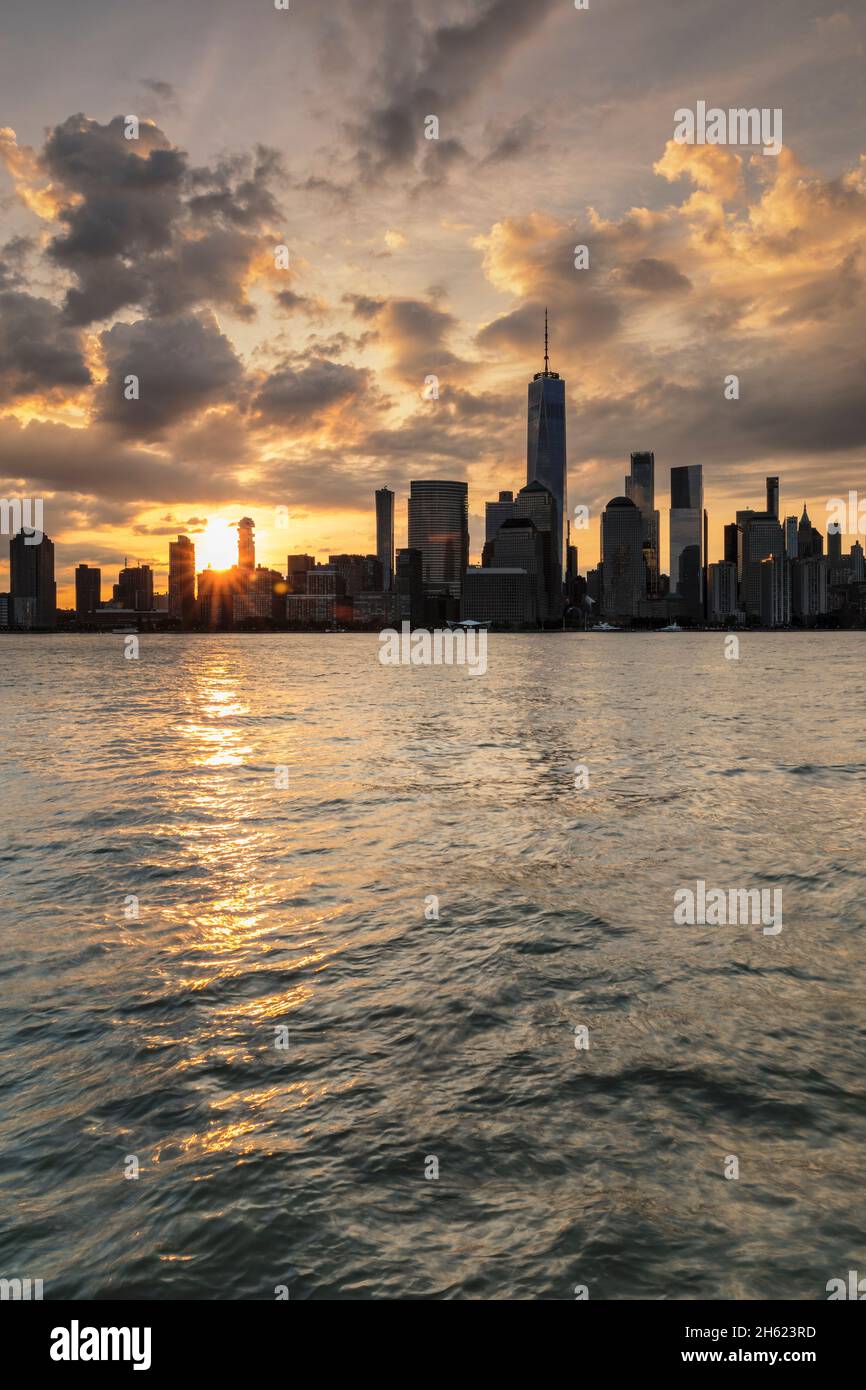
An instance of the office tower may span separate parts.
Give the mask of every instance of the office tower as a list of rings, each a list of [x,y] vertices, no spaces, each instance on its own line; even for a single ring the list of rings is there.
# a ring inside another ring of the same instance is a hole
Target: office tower
[[[96,611],[99,606],[101,598],[101,569],[97,567],[90,567],[85,564],[79,564],[75,571],[75,605],[76,617],[80,619],[91,617]]]
[[[423,580],[426,589],[431,593],[459,599],[463,575],[468,566],[469,548],[468,505],[468,485],[464,482],[441,480],[411,481],[408,505],[408,529],[409,549],[421,551]]]
[[[646,572],[646,593],[654,596],[658,591],[659,567],[659,513],[654,504],[654,452],[633,452],[630,456],[630,473],[625,480],[625,496],[637,506],[642,515],[644,556]]]
[[[176,541],[169,543],[168,611],[170,618],[179,619],[185,625],[192,623],[195,616],[195,546],[187,535],[179,535]]]
[[[790,564],[782,548],[779,553],[768,555],[757,566],[759,573],[759,614],[761,622],[767,627],[779,627],[789,625],[791,620],[791,599]]]
[[[424,595],[423,584],[423,556],[420,549],[405,548],[396,551],[395,579],[400,621],[409,621],[413,628],[419,626],[422,620]]]
[[[829,609],[829,571],[828,562],[825,557],[818,555],[798,559],[792,563],[792,605],[794,614],[808,625],[816,618],[827,613]]]
[[[767,476],[766,481],[766,491],[767,503],[766,510],[768,514],[778,520],[779,518],[779,476]]]
[[[306,573],[314,568],[315,562],[314,557],[304,554],[287,556],[287,581],[290,593],[306,593]]]
[[[670,593],[679,595],[690,612],[698,616],[703,608],[703,572],[705,563],[704,546],[705,525],[704,516],[702,464],[671,468],[670,543]]]
[[[532,611],[530,621],[543,624],[551,615],[550,600],[551,568],[550,563],[550,534],[540,529],[529,515],[512,517],[504,522],[489,545],[489,564],[486,568],[514,571],[523,570],[529,577],[529,588],[532,598]],[[556,506],[552,496],[544,489],[552,507]]]
[[[536,622],[536,596],[532,579],[522,568],[470,567],[464,576],[461,604],[461,618],[477,621],[489,621],[499,627],[516,628],[531,626]]]
[[[853,581],[861,583],[864,579],[864,549],[858,540],[852,543],[850,554],[850,561],[852,577]]]
[[[222,629],[231,627],[235,619],[235,600],[247,592],[249,581],[248,573],[236,567],[226,570],[215,570],[209,568],[199,573],[197,580],[197,616],[200,624],[211,629]]]
[[[338,571],[345,579],[345,594],[354,596],[361,593],[380,592],[384,590],[384,582],[383,566],[378,555],[341,554],[329,556],[329,565]]]
[[[514,495],[512,491],[500,491],[497,502],[489,501],[485,503],[485,542],[491,541],[499,528],[505,521],[514,517],[515,513]]]
[[[125,566],[119,573],[118,582],[113,588],[114,601],[124,608],[139,611],[151,611],[153,604],[153,572],[149,565],[137,565],[131,567]]]
[[[54,576],[54,544],[44,533],[39,544],[28,544],[26,540],[38,534],[31,528],[23,528],[10,538],[10,625],[23,628],[43,628],[56,626],[56,586]]]
[[[558,374],[549,370],[547,311],[545,309],[545,341],[544,370],[535,374],[528,386],[527,483],[539,482],[549,489],[556,501],[557,521],[553,534],[553,562],[561,581],[564,572],[565,554],[565,528],[567,501],[566,425],[565,414],[565,383]]]
[[[798,558],[807,559],[812,556],[813,536],[814,529],[809,518],[805,501],[804,503],[803,512],[798,525]]]
[[[235,621],[243,619],[269,624],[283,620],[286,612],[285,596],[287,587],[282,574],[265,566],[257,566],[251,575],[244,591],[236,596],[234,605]]]
[[[708,593],[707,600],[708,617],[711,622],[725,621],[737,615],[737,568],[735,562],[726,560],[708,565]]]
[[[758,512],[747,509],[737,513],[737,519],[743,530],[743,561],[741,577],[740,605],[748,616],[762,619],[762,582],[761,565],[767,557],[782,557],[785,552],[784,535],[779,519],[766,512]]]
[[[9,592],[0,593],[0,629],[8,629],[11,624],[10,610],[11,606],[11,600]]]
[[[254,571],[255,565],[254,521],[248,517],[242,517],[238,524],[238,566],[241,570]]]
[[[740,526],[735,521],[724,526],[724,561],[734,564],[738,580],[741,574],[742,564],[742,549],[743,535]]]
[[[830,523],[827,529],[827,555],[831,569],[842,567],[842,536],[841,527],[836,523]]]
[[[643,523],[640,509],[629,499],[621,495],[609,501],[602,515],[601,524],[601,537],[603,584],[602,607],[605,614],[620,617],[635,616],[644,591],[645,569],[643,554]]]
[[[376,521],[376,553],[382,566],[382,589],[389,592],[393,586],[394,562],[394,494],[387,486],[375,491]]]
[[[556,499],[549,489],[537,479],[520,490],[515,500],[515,520],[528,519],[533,522],[540,536],[544,554],[543,575],[545,597],[541,605],[540,620],[560,620],[563,610],[563,584],[556,553],[558,514]]]
[[[785,541],[785,550],[789,560],[798,559],[798,525],[796,516],[790,516],[785,519],[784,527]]]

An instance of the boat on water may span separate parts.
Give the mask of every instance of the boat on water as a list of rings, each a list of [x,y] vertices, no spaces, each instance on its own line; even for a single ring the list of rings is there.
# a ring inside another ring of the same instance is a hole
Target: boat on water
[[[664,633],[673,632],[680,632],[684,630],[675,620],[673,623],[659,629],[659,631]]]
[[[452,631],[485,631],[489,630],[492,620],[479,621],[467,619],[465,620],[455,621],[447,620],[446,623],[448,629]]]
[[[621,631],[622,629],[614,625],[603,622],[592,626],[589,630],[593,632],[612,632]]]

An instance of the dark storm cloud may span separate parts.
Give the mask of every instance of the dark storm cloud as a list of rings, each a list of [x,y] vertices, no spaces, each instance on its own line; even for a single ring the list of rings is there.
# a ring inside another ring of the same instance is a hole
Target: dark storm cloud
[[[369,370],[314,357],[307,365],[299,368],[287,365],[271,373],[259,389],[253,400],[253,410],[262,421],[303,427],[312,430],[318,426],[324,413],[335,407],[341,407],[360,402],[372,390],[373,378]]]
[[[91,383],[91,375],[84,360],[79,333],[65,323],[59,309],[48,300],[17,291],[0,292],[0,401],[9,402],[24,396],[50,396],[59,392],[65,395],[82,389]]]
[[[263,234],[279,213],[272,185],[282,174],[277,152],[257,145],[254,155],[226,158],[209,167],[189,168],[185,154],[172,146],[158,126],[142,120],[137,139],[125,139],[125,118],[116,117],[105,125],[79,114],[71,117],[48,133],[39,164],[49,176],[64,230],[50,242],[49,256],[76,279],[65,298],[67,320],[83,325],[109,318],[121,309],[139,306],[156,315],[175,313],[206,302],[229,307],[245,318],[254,313],[245,298],[250,268],[264,247]]]
[[[462,18],[427,29],[415,8],[400,1],[386,7],[381,62],[378,84],[382,99],[372,102],[355,132],[359,162],[366,175],[409,163],[427,142],[423,134],[426,115],[439,116],[441,138],[457,142],[460,133],[453,126],[461,108],[525,38],[538,31],[546,15],[555,8],[554,0],[539,0],[531,5],[524,0],[472,0]]]
[[[624,268],[621,282],[631,288],[637,289],[649,294],[660,295],[685,292],[691,289],[691,282],[671,262],[651,257],[646,257]]]
[[[191,414],[236,399],[242,385],[243,371],[229,339],[221,333],[213,315],[207,312],[168,319],[141,320],[131,324],[118,323],[100,335],[109,377],[99,389],[95,402],[97,418],[130,437],[142,439],[159,438],[169,426]],[[125,399],[125,379],[132,374],[139,380],[139,399]]]

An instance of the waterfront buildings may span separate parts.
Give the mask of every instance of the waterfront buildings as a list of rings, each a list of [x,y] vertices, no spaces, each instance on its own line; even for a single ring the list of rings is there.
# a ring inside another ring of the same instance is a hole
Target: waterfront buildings
[[[54,575],[54,544],[44,533],[38,544],[32,544],[37,532],[31,528],[23,528],[10,538],[10,625],[20,628],[50,628],[56,625],[56,587]]]
[[[705,564],[705,525],[702,464],[671,468],[670,533],[669,543],[670,553],[670,593],[681,598],[686,613],[692,617],[701,616],[703,609],[703,575]]]
[[[643,547],[643,522],[640,510],[631,499],[619,495],[609,501],[602,515],[601,527],[603,592],[602,599],[602,612],[607,617],[632,617],[637,614],[639,602],[645,591],[645,569]]]
[[[168,611],[170,617],[180,620],[185,625],[191,624],[195,615],[195,546],[188,536],[180,534],[175,541],[169,543]]]

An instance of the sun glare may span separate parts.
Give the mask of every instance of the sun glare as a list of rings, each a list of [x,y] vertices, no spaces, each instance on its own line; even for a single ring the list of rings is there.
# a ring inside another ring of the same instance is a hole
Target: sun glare
[[[238,544],[237,531],[221,518],[209,518],[205,532],[195,538],[197,568],[201,571],[209,566],[215,569],[226,569],[237,563],[238,553]]]

